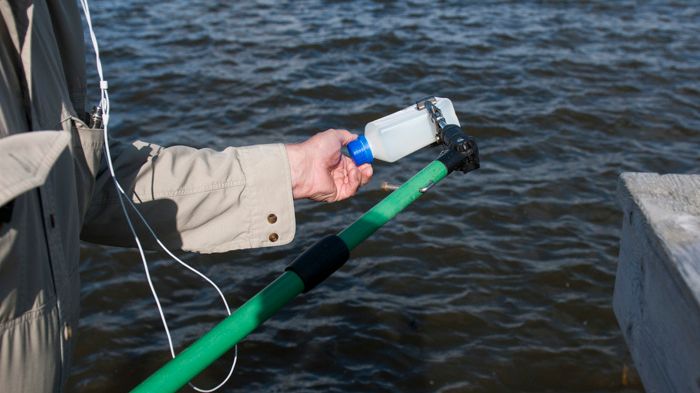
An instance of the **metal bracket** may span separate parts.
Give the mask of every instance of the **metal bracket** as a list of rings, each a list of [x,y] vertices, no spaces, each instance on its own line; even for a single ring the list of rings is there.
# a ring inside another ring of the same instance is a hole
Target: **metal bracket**
[[[437,144],[443,145],[447,148],[438,159],[443,162],[450,171],[455,170],[459,170],[465,173],[479,168],[480,166],[478,147],[475,140],[464,133],[460,126],[447,123],[441,111],[437,106],[437,99],[433,95],[422,99],[416,102],[416,108],[419,110],[426,109],[431,118],[431,120],[437,127]],[[428,191],[432,186],[430,184],[420,190],[421,193]]]
[[[425,109],[425,102],[429,102],[436,105],[437,101],[436,97],[432,96],[428,96],[416,101],[416,109],[421,110]]]
[[[443,129],[448,125],[441,111],[437,106],[437,99],[433,96],[422,98],[422,99],[416,102],[416,109],[421,110],[426,109],[430,117],[432,122],[436,125],[437,129],[437,144],[444,144]]]

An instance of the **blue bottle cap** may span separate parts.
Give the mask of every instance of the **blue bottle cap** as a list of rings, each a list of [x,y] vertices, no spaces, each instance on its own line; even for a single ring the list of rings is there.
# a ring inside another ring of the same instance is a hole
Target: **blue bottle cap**
[[[364,135],[360,135],[357,139],[351,142],[347,146],[348,152],[350,156],[354,161],[357,166],[367,163],[371,163],[373,160],[373,155],[369,143]]]

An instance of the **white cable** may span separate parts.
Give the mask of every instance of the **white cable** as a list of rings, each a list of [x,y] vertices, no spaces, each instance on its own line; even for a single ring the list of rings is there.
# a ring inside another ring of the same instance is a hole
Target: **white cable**
[[[229,306],[220,288],[206,276],[177,257],[163,244],[147,221],[126,193],[117,179],[114,171],[108,139],[108,129],[110,105],[108,91],[108,83],[104,79],[97,40],[93,29],[89,7],[88,0],[80,0],[85,16],[95,54],[96,67],[100,81],[101,96],[99,109],[102,115],[105,154],[108,167],[116,189],[120,205],[137,246],[144,268],[148,284],[158,309],[167,338],[172,358],[176,357],[171,336],[163,310],[151,278],[150,273],[144,251],[131,219],[129,215],[124,201],[128,202],[130,206],[159,246],[165,252],[174,260],[209,283],[218,293],[224,304],[227,314],[232,315]],[[188,384],[198,392],[209,393],[216,391],[226,383],[232,375],[238,359],[238,349],[236,344],[234,348],[234,359],[229,373],[221,383],[210,389],[202,389],[195,386],[191,383]]]

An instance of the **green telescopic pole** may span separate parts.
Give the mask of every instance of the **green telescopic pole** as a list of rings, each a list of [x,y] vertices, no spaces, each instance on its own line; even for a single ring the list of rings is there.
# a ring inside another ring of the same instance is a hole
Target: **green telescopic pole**
[[[385,198],[364,214],[357,220],[338,234],[347,246],[350,251],[365,240],[381,227],[396,216],[400,212],[422,195],[426,191],[445,177],[449,172],[443,163],[436,160],[431,163],[415,175],[400,187]]]
[[[250,299],[233,313],[136,387],[132,392],[175,392],[253,331],[266,320],[292,299],[309,288],[298,274],[293,271],[287,271]],[[443,162],[435,160],[364,214],[357,220],[337,235],[349,250],[352,250],[418,198],[426,191],[445,177],[450,172]]]

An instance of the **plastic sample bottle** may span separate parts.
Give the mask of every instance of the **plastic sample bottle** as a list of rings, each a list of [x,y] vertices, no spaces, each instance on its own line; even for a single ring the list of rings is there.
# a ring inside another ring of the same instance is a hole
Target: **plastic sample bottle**
[[[426,109],[418,110],[415,104],[404,109],[369,123],[365,126],[365,133],[347,145],[348,153],[357,166],[367,163],[371,163],[375,158],[387,162],[394,162],[438,140],[438,126],[432,122],[430,115]],[[437,97],[435,105],[440,109],[447,123],[460,125],[451,101],[447,98]]]

